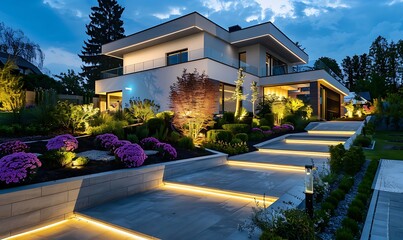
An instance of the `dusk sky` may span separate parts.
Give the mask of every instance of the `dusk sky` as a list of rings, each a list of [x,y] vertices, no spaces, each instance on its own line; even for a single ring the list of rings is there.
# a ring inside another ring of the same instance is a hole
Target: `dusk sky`
[[[297,0],[247,0],[231,1],[209,0],[179,0],[175,1],[135,0],[118,0],[119,4],[126,8],[123,15],[125,34],[128,35],[192,12],[197,11],[226,29],[230,26],[238,24],[242,27],[246,27],[264,22],[271,21],[290,38],[295,42],[299,42],[308,54],[311,62],[322,56],[334,58],[340,63],[343,58],[348,55],[361,54],[367,52],[373,40],[379,35],[383,36],[389,41],[403,39],[403,0]],[[88,38],[85,32],[85,25],[89,23],[90,7],[97,5],[97,0],[1,0],[0,17],[0,22],[14,29],[21,29],[30,40],[39,44],[45,54],[44,67],[50,70],[51,74],[58,74],[72,68],[79,73],[82,64],[80,59],[77,55],[81,51],[84,40]]]

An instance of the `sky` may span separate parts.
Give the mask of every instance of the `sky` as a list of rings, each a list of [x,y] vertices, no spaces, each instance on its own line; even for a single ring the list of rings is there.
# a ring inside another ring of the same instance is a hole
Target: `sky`
[[[131,34],[195,11],[200,13],[224,28],[237,24],[242,27],[246,27],[265,22],[271,21],[292,40],[300,43],[308,55],[311,64],[318,58],[324,56],[333,58],[340,64],[343,58],[357,54],[367,53],[371,44],[377,36],[381,35],[389,41],[397,41],[403,38],[403,0],[237,0],[159,0],[118,0],[119,4],[125,8],[122,18],[126,36]],[[22,30],[30,40],[40,45],[45,54],[44,67],[47,74],[59,74],[70,69],[80,72],[81,60],[78,56],[82,49],[84,41],[88,39],[85,25],[89,23],[89,16],[92,6],[97,6],[97,0],[0,0],[0,21],[10,28]]]

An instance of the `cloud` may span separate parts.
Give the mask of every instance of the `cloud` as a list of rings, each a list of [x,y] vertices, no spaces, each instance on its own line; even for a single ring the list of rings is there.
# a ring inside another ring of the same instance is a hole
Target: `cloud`
[[[274,22],[277,17],[286,18],[295,18],[295,10],[293,2],[290,0],[278,0],[274,1],[260,0],[255,0],[260,7],[261,9],[260,20],[265,20],[267,11],[270,11],[272,14],[270,20],[270,21]]]
[[[312,7],[308,7],[310,8],[306,8],[302,11],[306,14],[305,15],[309,17],[310,16],[319,16],[320,14],[320,10]]]
[[[45,57],[44,62],[44,67],[49,69],[53,74],[58,74],[61,72],[66,72],[68,68],[69,69],[73,69],[77,71],[79,71],[82,64],[82,62],[78,55],[57,47],[49,47],[44,50]]]
[[[177,7],[170,7],[168,12],[164,13],[155,13],[151,15],[157,18],[161,19],[161,20],[170,18],[171,16],[175,16],[182,15],[182,10],[186,10],[186,8],[184,7],[181,8]]]
[[[76,8],[72,8],[71,6],[73,5],[77,6],[77,5],[71,2],[68,2],[68,5],[65,0],[43,0],[43,4],[47,5],[52,8],[63,14],[68,14],[76,17],[81,19],[81,18],[85,17],[85,14],[82,13],[82,11]]]
[[[403,3],[403,0],[393,0],[389,2],[388,1],[387,5],[391,6],[396,4]]]
[[[250,15],[252,16],[248,16],[245,20],[247,22],[256,21],[260,18],[259,17],[258,15]]]
[[[235,2],[233,1],[212,0],[211,0],[202,0],[202,5],[214,11],[215,12],[225,11],[229,11],[231,7],[235,5]]]

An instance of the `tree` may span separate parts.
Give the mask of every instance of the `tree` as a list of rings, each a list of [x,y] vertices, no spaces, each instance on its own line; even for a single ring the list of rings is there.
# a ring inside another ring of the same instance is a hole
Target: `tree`
[[[23,89],[27,90],[28,91],[33,91],[37,89],[53,89],[59,93],[61,93],[62,89],[62,85],[61,85],[60,81],[57,81],[53,78],[45,74],[29,74],[27,75],[23,75],[21,80],[23,83]]]
[[[368,77],[370,68],[370,62],[367,54],[363,53],[365,54],[359,55],[355,55],[352,57],[348,56],[342,60],[342,66],[347,86],[350,91],[355,91],[359,92],[368,90],[366,86],[367,86],[366,81],[368,81]]]
[[[33,42],[31,42],[29,38],[27,38],[21,30],[15,30],[9,27],[6,27],[1,21],[0,26],[0,52],[8,53],[13,56],[17,56],[21,57],[42,69],[43,63],[44,55],[39,45]]]
[[[128,112],[136,119],[140,121],[138,122],[146,122],[150,119],[154,117],[159,110],[161,106],[157,104],[153,101],[155,100],[146,99],[142,100],[139,98],[133,98],[129,100],[129,104],[126,105]]]
[[[101,55],[101,49],[102,45],[119,39],[124,37],[123,21],[120,19],[124,10],[124,8],[119,5],[116,0],[98,0],[98,5],[91,8],[92,11],[89,17],[91,21],[86,27],[87,28],[86,32],[89,36],[88,40],[84,42],[83,50],[79,56],[82,60],[84,64],[82,67],[82,76],[86,78],[89,90],[95,90],[95,81],[101,78],[101,71],[118,67],[122,65],[122,60],[114,58],[105,55]]]
[[[24,108],[25,104],[25,92],[22,87],[21,77],[17,74],[12,72],[16,69],[16,65],[11,61],[7,61],[3,68],[0,71],[0,110],[7,111],[11,111],[16,119],[18,113]]]
[[[255,103],[258,99],[259,92],[258,91],[257,82],[253,81],[252,80],[251,87],[251,97],[250,101],[252,104],[253,117],[255,117]]]
[[[315,61],[314,66],[317,69],[324,69],[328,71],[329,70],[333,71],[336,75],[340,77],[342,76],[342,72],[336,60],[328,57],[320,57]]]
[[[207,75],[198,73],[196,68],[193,73],[188,73],[186,69],[183,70],[182,76],[177,78],[177,82],[170,87],[170,106],[174,114],[173,125],[185,135],[192,138],[196,141],[200,139],[199,133],[204,129],[214,124],[213,115],[216,111],[217,107],[216,101],[218,96],[218,84],[209,79]]]
[[[86,92],[84,86],[85,82],[83,78],[79,75],[75,73],[73,69],[68,69],[67,73],[60,73],[60,75],[55,75],[56,78],[58,78],[61,85],[61,92],[59,93],[74,95],[82,95]]]
[[[239,119],[241,115],[241,105],[242,101],[246,99],[247,95],[244,95],[242,91],[242,87],[244,82],[245,75],[243,74],[243,70],[241,67],[238,71],[237,79],[235,82],[236,85],[235,88],[234,92],[232,96],[232,99],[236,101],[235,115],[234,113],[234,115],[236,119]]]

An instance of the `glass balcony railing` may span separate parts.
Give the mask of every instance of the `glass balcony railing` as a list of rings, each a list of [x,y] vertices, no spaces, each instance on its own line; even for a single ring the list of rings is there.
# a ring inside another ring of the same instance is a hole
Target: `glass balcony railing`
[[[259,70],[255,67],[243,62],[240,62],[239,59],[228,57],[225,53],[215,49],[209,48],[202,48],[187,52],[188,61],[180,61],[176,64],[178,64],[189,61],[197,60],[205,58],[209,58],[238,69],[241,65],[245,72],[257,75]],[[128,74],[141,71],[152,69],[160,67],[168,66],[166,57],[165,57],[137,63],[109,70],[103,71],[101,76],[103,79],[107,78],[120,76],[124,74]]]

